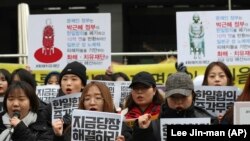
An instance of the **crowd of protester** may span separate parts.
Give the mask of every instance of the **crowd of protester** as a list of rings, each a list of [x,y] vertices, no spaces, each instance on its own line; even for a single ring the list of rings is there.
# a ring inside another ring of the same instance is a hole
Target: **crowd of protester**
[[[233,107],[229,108],[225,115],[221,115],[216,117],[208,113],[205,109],[195,106],[196,98],[196,94],[194,90],[194,82],[188,74],[187,67],[182,64],[176,64],[176,68],[177,72],[169,75],[165,83],[165,90],[164,95],[160,93],[153,75],[145,71],[141,71],[135,74],[132,78],[129,87],[131,90],[121,108],[122,110],[118,112],[115,107],[110,90],[105,84],[98,81],[130,81],[130,79],[124,72],[114,72],[108,69],[105,74],[96,75],[91,82],[87,83],[88,79],[86,73],[87,68],[81,63],[75,61],[66,65],[61,72],[52,71],[45,77],[44,85],[60,85],[57,97],[79,93],[81,94],[78,109],[121,114],[123,118],[121,134],[117,135],[116,141],[137,141],[141,140],[146,141],[160,141],[160,131],[159,123],[160,119],[169,118],[189,118],[206,117],[211,119],[211,124],[233,124]],[[61,118],[52,120],[52,107],[51,103],[47,104],[42,101],[36,94],[36,88],[37,84],[34,77],[29,70],[21,68],[15,70],[11,73],[5,69],[0,69],[0,97],[3,97],[3,110],[0,115],[0,140],[7,141],[15,140],[40,141],[71,141],[71,125],[72,119],[71,114],[66,114]],[[204,86],[234,86],[233,77],[228,67],[223,62],[212,62],[206,68],[202,84]],[[250,75],[241,94],[236,101],[249,101]]]

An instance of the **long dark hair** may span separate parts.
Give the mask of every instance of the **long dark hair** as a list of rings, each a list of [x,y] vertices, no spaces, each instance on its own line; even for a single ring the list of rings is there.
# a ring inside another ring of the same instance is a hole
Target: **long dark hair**
[[[232,86],[234,85],[233,78],[232,74],[231,74],[230,70],[223,62],[217,61],[216,62],[212,62],[207,66],[205,71],[204,78],[202,85],[206,85],[204,86],[208,85],[208,75],[211,70],[214,66],[219,66],[224,72],[225,73],[228,80],[227,82],[227,86]]]
[[[15,82],[14,81],[14,77],[17,76],[20,78],[20,81],[24,81],[30,84],[34,89],[35,91],[36,89],[37,84],[34,76],[27,70],[23,68],[19,68],[19,69],[14,70],[11,75],[11,83]]]
[[[23,91],[26,96],[27,96],[30,101],[30,103],[31,111],[36,113],[37,112],[39,107],[39,103],[38,98],[35,92],[35,91],[30,84],[24,81],[16,81],[12,83],[11,84],[8,88],[4,97],[3,106],[4,111],[8,112],[7,109],[7,99],[9,96],[10,95],[16,93],[18,91]]]
[[[0,69],[0,74],[3,75],[8,84],[9,86],[11,82],[11,74],[8,70],[4,69]]]
[[[60,73],[56,71],[51,71],[53,72],[48,73],[45,78],[44,83],[44,85],[48,85],[47,84],[49,80],[52,76],[56,76],[59,84],[59,79]]]

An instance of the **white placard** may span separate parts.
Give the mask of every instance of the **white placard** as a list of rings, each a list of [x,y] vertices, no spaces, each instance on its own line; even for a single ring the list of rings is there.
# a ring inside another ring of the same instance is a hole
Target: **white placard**
[[[240,93],[239,89],[237,87],[233,86],[196,86],[194,89],[194,90],[196,94],[195,106],[202,108],[208,112],[212,115],[216,117],[221,116],[223,116],[227,109],[233,106],[234,101],[235,101]]]
[[[244,101],[246,102],[238,102],[238,101],[234,103],[234,125],[239,124],[237,125],[248,124],[249,126],[250,122],[250,102]]]
[[[104,112],[92,111],[76,109],[74,109],[72,115],[72,121],[71,140],[74,141],[85,141],[90,140],[99,141],[115,141],[116,137],[121,134],[122,122],[122,117],[120,114]]]
[[[250,55],[249,51],[250,47],[250,26],[250,20],[249,13],[250,15],[250,10],[229,10],[225,11],[203,11],[181,12],[177,12],[176,16],[177,22],[177,42],[178,62],[183,62],[187,66],[206,66],[213,61],[221,61],[228,65],[245,65],[250,63]]]
[[[66,65],[66,64],[74,61],[78,61],[85,65],[89,69],[107,69],[107,66],[111,66],[111,17],[110,13],[89,13],[87,14],[47,14],[31,15],[29,16],[28,33],[28,44],[29,50],[28,55],[28,61],[29,65],[32,70],[62,70]]]
[[[37,86],[36,89],[36,93],[40,99],[46,103],[50,103],[51,99],[55,98],[58,94],[60,87],[59,85],[44,85],[40,86]]]
[[[51,100],[52,110],[52,121],[54,121],[54,120],[59,118],[59,119],[63,118],[63,116],[67,114],[70,115],[72,114],[73,109],[77,109],[79,104],[80,96],[81,98],[81,93],[76,93],[72,94],[69,94],[67,95],[54,98]]]

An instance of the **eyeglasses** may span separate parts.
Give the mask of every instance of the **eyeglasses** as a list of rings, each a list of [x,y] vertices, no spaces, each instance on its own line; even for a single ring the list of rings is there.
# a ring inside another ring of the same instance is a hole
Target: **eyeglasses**
[[[87,103],[92,101],[92,98],[95,102],[100,103],[98,102],[103,102],[104,100],[104,98],[100,97],[87,97],[83,99],[84,102],[88,102]]]

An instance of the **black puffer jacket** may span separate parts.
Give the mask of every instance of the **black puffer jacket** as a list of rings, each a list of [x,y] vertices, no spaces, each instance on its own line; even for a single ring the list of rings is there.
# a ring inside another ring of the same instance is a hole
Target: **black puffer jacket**
[[[28,129],[27,126],[21,121],[14,129],[14,131],[11,138],[12,138],[13,141],[52,141],[53,139],[53,133],[54,135],[52,128],[48,127],[46,123],[43,121],[39,119],[39,114],[38,114],[36,122],[28,126]],[[6,112],[2,112],[0,115],[0,133],[2,133],[6,128],[3,123],[2,117],[5,113]]]
[[[203,109],[200,108],[192,105],[191,107],[185,110],[180,111],[176,110],[170,109],[167,104],[163,104],[161,107],[161,112],[159,118],[194,118],[206,117],[210,117],[211,119],[211,124],[216,124],[218,123],[215,117],[213,116]],[[137,121],[136,124],[135,124],[133,132],[133,141],[143,140],[144,141],[161,141],[160,136],[160,120],[158,119],[159,120],[152,121],[149,127],[145,129],[143,129],[139,128],[138,123]]]

